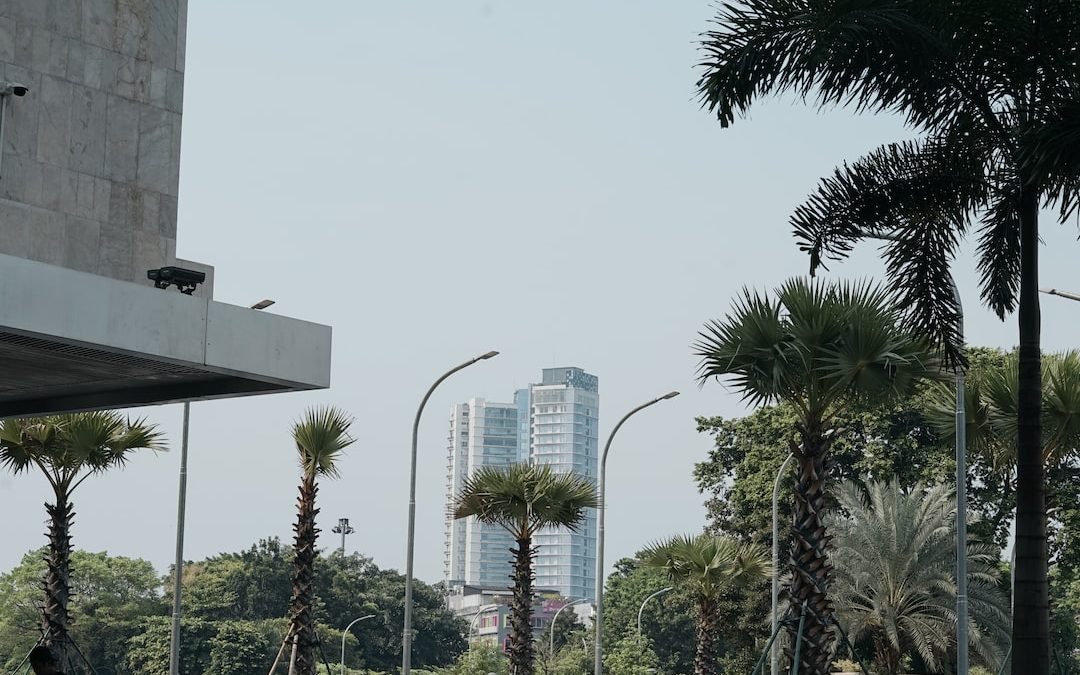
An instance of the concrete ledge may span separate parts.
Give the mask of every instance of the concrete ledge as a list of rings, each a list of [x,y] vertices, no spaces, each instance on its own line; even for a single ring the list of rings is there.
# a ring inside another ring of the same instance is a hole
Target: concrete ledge
[[[325,388],[330,384],[331,328],[290,318],[113,279],[0,254],[0,417],[19,416]]]

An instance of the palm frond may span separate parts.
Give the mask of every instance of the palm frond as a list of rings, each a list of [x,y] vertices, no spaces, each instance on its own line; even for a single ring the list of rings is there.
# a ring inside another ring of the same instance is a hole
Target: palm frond
[[[308,410],[300,421],[293,424],[292,433],[305,477],[325,476],[335,478],[339,475],[336,463],[341,457],[343,450],[355,442],[348,432],[354,420],[344,412],[334,407],[322,407]]]
[[[481,467],[467,478],[453,505],[453,518],[475,517],[482,522],[502,526],[518,538],[528,538],[542,527],[561,527],[574,531],[584,521],[586,509],[599,507],[599,498],[594,484],[588,479],[575,473],[558,473],[549,465],[512,464],[504,467],[494,466]]]
[[[980,272],[980,292],[982,300],[1002,319],[1015,310],[1020,276],[1020,254],[1019,193],[1015,185],[996,191],[990,206],[982,216],[982,226],[979,231],[978,254],[978,268]]]
[[[672,583],[685,586],[696,595],[712,598],[725,588],[750,586],[771,577],[773,572],[769,554],[758,544],[742,544],[730,538],[704,534],[696,536],[680,535],[649,545],[639,553],[639,560],[644,566],[662,569]]]
[[[703,74],[697,84],[703,106],[715,113],[722,126],[729,126],[737,115],[744,115],[755,98],[790,91],[803,98],[816,97],[817,106],[852,105],[858,110],[903,112],[912,124],[922,127],[937,125],[970,107],[969,100],[941,62],[949,58],[947,47],[935,31],[904,2],[884,0],[851,0],[841,3],[823,3],[810,0],[746,0],[740,3],[726,2],[719,6],[715,29],[704,34],[701,45]]]

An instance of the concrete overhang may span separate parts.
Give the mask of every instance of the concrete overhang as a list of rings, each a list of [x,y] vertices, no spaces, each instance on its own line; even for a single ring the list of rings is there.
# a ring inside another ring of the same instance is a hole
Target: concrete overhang
[[[0,254],[0,418],[175,402],[327,388],[330,382],[331,327],[264,312],[59,267]]]

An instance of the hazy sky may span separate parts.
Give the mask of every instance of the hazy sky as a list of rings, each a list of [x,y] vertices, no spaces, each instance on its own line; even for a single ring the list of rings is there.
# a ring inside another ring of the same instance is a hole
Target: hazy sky
[[[633,406],[675,388],[684,394],[638,415],[621,430],[608,463],[608,563],[661,536],[700,529],[705,513],[690,472],[710,448],[710,439],[695,432],[694,416],[743,413],[738,397],[714,382],[698,389],[690,346],[705,319],[722,317],[740,286],[770,287],[808,267],[789,234],[788,216],[823,174],[883,142],[910,136],[895,119],[813,111],[795,101],[762,101],[749,118],[724,131],[695,103],[695,39],[713,13],[708,2],[327,1],[316,3],[192,0],[189,17],[178,255],[216,265],[216,299],[241,305],[273,297],[273,311],[334,326],[333,385],[329,391],[193,404],[186,559],[245,548],[263,536],[291,536],[299,472],[288,426],[308,405],[332,403],[355,414],[357,442],[341,465],[342,479],[323,482],[318,498],[323,546],[338,545],[329,529],[344,515],[357,527],[347,544],[384,566],[404,567],[410,425],[419,399],[438,374],[471,356],[496,348],[503,355],[458,374],[435,393],[422,424],[419,475],[417,574],[428,582],[442,579],[447,422],[451,404],[476,396],[502,401],[555,365],[576,365],[600,376],[602,432]],[[126,470],[87,481],[75,494],[74,546],[149,559],[163,571],[173,558],[181,405],[140,410],[168,432],[173,452],[135,458]],[[27,551],[44,543],[46,483],[34,475],[0,478],[0,570],[8,570]],[[972,344],[1012,346],[1016,329],[980,309],[970,255],[956,263]],[[1080,290],[1074,266],[1076,225],[1044,227],[1042,284]],[[1044,341],[1049,350],[1067,347],[1080,327],[1080,303],[1044,297]],[[882,267],[872,246],[832,274],[878,275]]]

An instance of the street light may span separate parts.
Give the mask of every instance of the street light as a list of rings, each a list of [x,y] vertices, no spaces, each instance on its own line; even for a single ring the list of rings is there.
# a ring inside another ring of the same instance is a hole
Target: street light
[[[190,401],[184,401],[183,409],[181,452],[178,485],[178,503],[174,571],[174,591],[171,633],[169,675],[179,675],[180,628],[181,610],[181,581],[183,565],[184,534],[185,530],[187,472]],[[273,300],[265,299],[249,307],[252,309],[261,310],[274,304]]]
[[[571,606],[583,603],[589,601],[586,599],[576,599],[564,605],[558,609],[552,619],[550,632],[549,651],[551,658],[554,658],[554,636],[556,621],[561,612]]]
[[[421,416],[425,406],[434,391],[442,382],[455,373],[482,360],[486,360],[498,355],[499,351],[489,351],[452,368],[437,379],[426,392],[418,408],[414,422],[412,436],[409,508],[407,532],[406,575],[404,610],[402,661],[401,675],[411,675],[412,615],[413,576],[414,555],[417,457],[418,433]]]
[[[773,571],[771,600],[772,614],[772,634],[776,634],[778,627],[779,569],[778,520],[778,494],[779,482],[794,454],[789,453],[777,473],[774,483],[772,497],[772,561]],[[771,675],[779,675],[779,656],[777,640],[774,640],[771,649]]]
[[[341,649],[341,660],[340,664],[341,668],[341,675],[345,675],[345,640],[349,632],[353,625],[361,621],[373,618],[377,615],[371,614],[354,619],[352,622],[350,622],[344,631],[342,636]]]
[[[1059,296],[1076,301],[1080,301],[1080,295],[1069,292],[1061,291],[1057,289],[1051,288],[1049,289],[1038,289],[1043,293],[1050,295]]]
[[[483,613],[492,609],[498,609],[499,605],[497,604],[490,604],[481,607],[476,611],[470,621],[467,634],[467,638],[471,637],[477,621]],[[478,627],[476,632],[479,632]]]
[[[642,625],[641,627],[643,609],[648,601],[653,598],[670,591],[673,590],[673,587],[666,587],[650,595],[644,599],[639,608],[637,615],[637,631],[640,638],[642,635]]]
[[[969,619],[967,590],[968,586],[966,545],[967,539],[966,456],[965,383],[965,374],[961,363],[955,366],[955,448],[956,470],[956,572],[957,594],[956,599],[957,675],[969,675],[968,637]],[[961,300],[954,278],[949,273],[949,282],[957,313],[957,328],[960,345],[964,345],[964,318]],[[866,234],[870,238],[896,242],[901,238],[891,234]],[[1053,295],[1059,293],[1050,288]]]
[[[679,391],[672,391],[664,395],[649,401],[633,409],[620,419],[611,432],[606,442],[601,459],[598,489],[599,496],[598,517],[597,560],[595,590],[595,634],[594,657],[594,675],[603,675],[602,652],[602,636],[604,568],[604,539],[605,531],[604,527],[605,513],[606,460],[614,437],[623,424],[634,414],[661,401],[673,398],[679,395]]]

